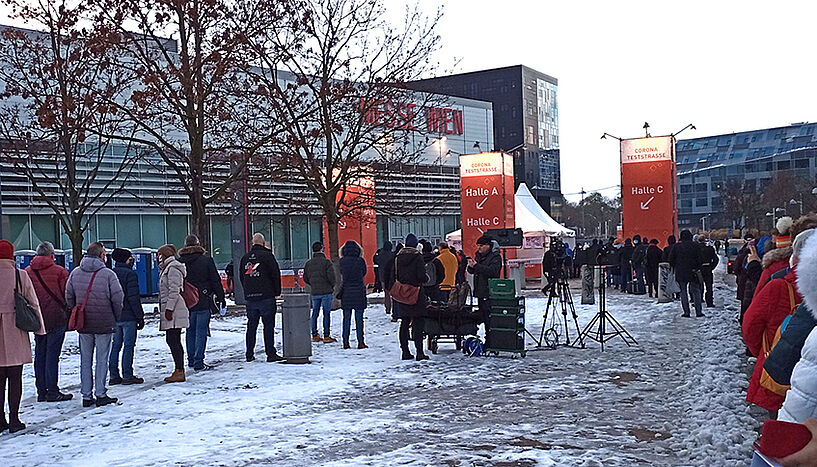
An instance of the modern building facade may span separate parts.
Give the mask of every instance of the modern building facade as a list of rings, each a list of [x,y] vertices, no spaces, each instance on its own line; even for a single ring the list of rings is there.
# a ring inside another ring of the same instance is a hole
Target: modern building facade
[[[802,179],[810,184],[817,182],[817,141],[815,134],[817,123],[797,123],[788,126],[679,140],[676,147],[679,228],[692,228],[704,226],[708,228],[732,227],[733,220],[726,215],[722,195],[727,184],[740,187],[743,191],[760,195],[779,173]]]
[[[516,186],[525,181],[541,206],[552,215],[558,217],[562,199],[560,179],[557,79],[522,65],[438,77],[409,83],[412,89],[491,102],[494,110],[494,124],[495,146],[487,145],[481,141],[479,146],[468,151],[473,152],[493,150],[502,150],[513,154]]]

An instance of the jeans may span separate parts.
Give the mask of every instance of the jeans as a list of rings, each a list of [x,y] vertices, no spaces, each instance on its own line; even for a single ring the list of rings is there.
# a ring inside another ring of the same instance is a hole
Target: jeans
[[[247,301],[246,310],[248,321],[246,340],[247,357],[254,356],[257,331],[260,319],[263,323],[263,334],[266,356],[271,357],[277,354],[274,341],[275,326],[276,304],[275,298],[268,298],[259,300]]]
[[[203,310],[191,310],[189,313],[189,321],[190,325],[186,334],[186,344],[188,360],[188,366],[197,369],[202,369],[204,365],[205,350],[207,342],[210,319],[210,308]]]
[[[331,319],[331,309],[333,298],[333,294],[318,295],[313,295],[311,298],[312,305],[311,324],[312,336],[318,336],[318,328],[317,321],[322,307],[323,309],[323,325],[324,337],[330,337]]]
[[[81,388],[81,392],[83,400],[91,400],[94,395],[98,398],[107,396],[106,380],[113,334],[93,334],[79,333],[79,340],[80,356],[81,364],[80,368]],[[94,357],[96,361],[95,368],[92,368],[94,364]]]
[[[111,379],[120,377],[129,378],[133,378],[133,367],[134,351],[137,334],[137,321],[124,321],[117,323],[113,336],[112,348],[109,360],[109,369]],[[119,353],[122,349],[122,373],[120,376],[119,367]]]
[[[51,330],[44,335],[35,335],[34,368],[37,392],[39,396],[44,396],[49,393],[56,394],[59,390],[58,386],[59,364],[59,360],[66,330],[65,325]]]
[[[357,344],[364,344],[364,332],[363,317],[364,309],[360,308],[343,308],[343,319],[342,336],[344,344],[349,344],[350,333],[352,313],[354,312],[356,328]]]
[[[695,280],[687,282],[678,280],[681,291],[680,293],[681,297],[681,301],[684,315],[690,315],[689,299],[688,292],[692,297],[697,316],[702,313],[702,296],[701,285]]]

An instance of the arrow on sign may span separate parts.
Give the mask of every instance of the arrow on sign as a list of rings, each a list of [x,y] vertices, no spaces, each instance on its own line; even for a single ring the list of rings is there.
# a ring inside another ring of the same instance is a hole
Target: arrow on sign
[[[476,209],[480,209],[478,210],[484,209],[484,204],[487,202],[488,198],[489,197],[485,197],[481,202],[477,202],[476,205]]]
[[[651,197],[645,202],[641,202],[640,205],[642,210],[648,210],[649,208],[648,206],[651,201],[654,200],[654,196],[652,197]]]
[[[484,230],[478,227],[477,230],[482,234],[486,233],[485,232]]]
[[[339,220],[338,225],[340,229],[345,229],[346,227],[346,222],[344,221],[340,221]]]

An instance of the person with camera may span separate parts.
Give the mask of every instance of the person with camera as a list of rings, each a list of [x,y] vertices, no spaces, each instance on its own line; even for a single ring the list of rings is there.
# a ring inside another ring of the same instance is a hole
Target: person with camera
[[[483,234],[477,241],[477,251],[474,258],[468,259],[468,266],[467,271],[474,275],[474,287],[473,294],[478,300],[478,306],[484,320],[486,328],[486,336],[488,329],[488,316],[490,312],[488,279],[493,278],[499,278],[502,267],[502,258],[501,258],[498,245],[494,249],[493,240],[489,237]]]
[[[542,291],[546,296],[553,292],[558,280],[562,277],[563,266],[566,255],[566,251],[565,244],[557,238],[552,238],[550,245],[543,257],[542,264],[543,274],[547,282]]]

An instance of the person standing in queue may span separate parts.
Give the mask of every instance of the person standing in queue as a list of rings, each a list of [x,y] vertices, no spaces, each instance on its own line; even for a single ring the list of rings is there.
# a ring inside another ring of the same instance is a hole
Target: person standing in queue
[[[658,298],[658,289],[659,267],[663,253],[661,249],[658,245],[659,243],[658,239],[650,239],[649,246],[647,249],[645,262],[646,266],[646,276],[649,296]]]
[[[701,258],[701,250],[699,246],[693,242],[692,233],[688,230],[682,230],[680,234],[680,242],[675,245],[670,253],[669,262],[675,271],[676,275],[676,279],[681,289],[681,300],[683,311],[682,317],[690,317],[690,294],[693,302],[697,317],[705,317],[701,310],[702,294],[702,285],[699,280],[700,272],[702,263]]]
[[[310,286],[312,311],[311,316],[311,322],[312,342],[334,343],[338,341],[331,337],[331,310],[336,282],[335,269],[333,263],[325,257],[323,244],[315,241],[312,246],[313,256],[305,265],[303,274],[304,282]],[[318,327],[318,318],[323,309],[323,337],[320,337]]]
[[[478,300],[478,306],[484,320],[486,333],[486,338],[489,327],[488,316],[490,311],[488,279],[493,278],[499,278],[502,267],[502,259],[499,252],[494,250],[492,246],[492,239],[484,235],[477,240],[477,251],[474,258],[468,259],[468,272],[474,275],[474,285],[473,294]]]
[[[248,321],[246,337],[246,362],[255,360],[254,352],[259,321],[263,322],[263,331],[265,352],[267,356],[267,362],[274,362],[284,360],[277,353],[274,341],[275,331],[275,321],[277,309],[276,297],[281,295],[281,275],[279,266],[271,250],[267,248],[263,234],[255,233],[252,238],[252,246],[249,252],[242,257],[240,264],[240,277],[246,301],[246,310]]]
[[[714,277],[713,272],[719,262],[719,258],[713,246],[707,245],[708,239],[708,235],[704,233],[698,234],[698,240],[701,250],[701,262],[702,260],[701,272],[704,284],[701,286],[705,288],[705,301],[708,308],[714,307],[714,296],[713,285]]]
[[[174,363],[174,372],[163,380],[168,383],[180,383],[186,381],[184,362],[184,350],[181,338],[182,330],[189,328],[190,323],[189,316],[189,310],[181,293],[183,289],[187,272],[185,265],[176,258],[176,247],[172,244],[166,244],[158,249],[157,254],[160,272],[159,283],[160,325],[159,329],[166,332],[166,341]]]
[[[415,358],[410,352],[408,344],[410,326],[415,348],[417,361],[425,360],[429,358],[423,351],[424,314],[428,299],[422,286],[428,279],[425,270],[425,266],[422,255],[417,248],[419,243],[417,237],[410,232],[405,239],[405,245],[396,254],[393,268],[389,277],[388,284],[393,285],[397,282],[419,288],[417,301],[413,304],[401,303],[396,307],[397,315],[401,322],[399,330],[399,338],[403,360],[409,360]]]

